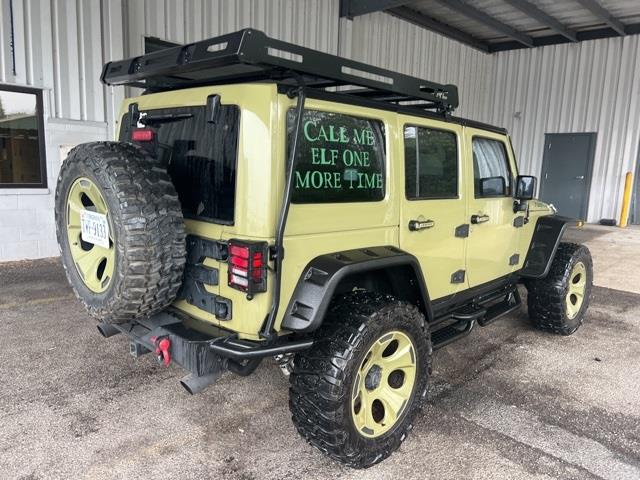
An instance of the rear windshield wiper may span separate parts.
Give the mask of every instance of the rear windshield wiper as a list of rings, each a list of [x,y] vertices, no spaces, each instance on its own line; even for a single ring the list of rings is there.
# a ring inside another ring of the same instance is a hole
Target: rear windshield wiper
[[[193,117],[193,114],[187,113],[169,113],[165,114],[158,114],[150,115],[148,114],[140,117],[139,122],[145,125],[160,123],[166,123],[179,121],[191,118]]]

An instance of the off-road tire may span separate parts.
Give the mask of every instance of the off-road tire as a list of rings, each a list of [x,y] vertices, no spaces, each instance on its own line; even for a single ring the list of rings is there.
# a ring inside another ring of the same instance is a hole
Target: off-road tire
[[[66,275],[76,295],[91,316],[105,323],[123,323],[159,312],[173,303],[181,283],[186,257],[184,221],[177,193],[165,168],[142,148],[132,144],[113,142],[92,142],[75,147],[64,162],[59,175],[55,201],[56,226],[57,238]],[[115,247],[115,265],[110,284],[104,292],[96,293],[88,289],[75,267],[67,237],[66,216],[68,192],[75,180],[85,177],[92,181],[100,190],[109,211],[109,228],[113,231]]]
[[[529,318],[536,328],[563,335],[572,335],[582,324],[588,307],[591,294],[593,277],[593,267],[591,255],[587,247],[578,244],[562,242],[559,246],[550,268],[548,275],[542,279],[530,280],[526,283],[528,294],[527,301]],[[580,262],[586,267],[586,284],[582,304],[575,318],[568,318],[566,300],[571,274],[575,265]]]
[[[398,300],[391,296],[362,291],[355,291],[337,298],[332,304],[322,327],[312,348],[296,355],[290,379],[290,407],[293,422],[299,432],[309,443],[342,463],[355,468],[367,468],[383,460],[397,450],[411,429],[414,418],[421,408],[426,397],[428,382],[431,371],[431,359],[432,349],[427,324],[422,314],[415,306]],[[384,333],[393,330],[398,330],[409,335],[415,347],[417,360],[417,373],[411,398],[401,417],[391,430],[376,438],[367,438],[356,430],[351,412],[351,395],[355,376],[371,344]]]

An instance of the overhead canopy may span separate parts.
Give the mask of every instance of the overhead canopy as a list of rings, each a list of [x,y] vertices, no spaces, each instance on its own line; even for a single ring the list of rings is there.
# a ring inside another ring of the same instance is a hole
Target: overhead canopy
[[[341,0],[341,16],[351,18],[379,11],[383,11],[483,51],[492,52],[636,34],[640,33],[640,0],[415,0],[411,1],[395,0]]]

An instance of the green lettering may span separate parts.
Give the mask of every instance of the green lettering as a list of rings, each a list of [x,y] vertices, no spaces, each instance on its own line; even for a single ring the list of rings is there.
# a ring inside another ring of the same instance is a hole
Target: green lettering
[[[317,147],[312,147],[311,150],[311,156],[312,164],[316,165],[321,163],[320,156],[320,151],[321,149]]]
[[[300,188],[307,189],[309,188],[309,171],[305,172],[304,177],[302,176],[300,172],[296,171],[296,188]]]

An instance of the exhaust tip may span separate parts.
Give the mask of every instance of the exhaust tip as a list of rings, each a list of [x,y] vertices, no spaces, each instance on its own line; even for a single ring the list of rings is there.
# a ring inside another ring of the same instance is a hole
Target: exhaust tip
[[[96,326],[99,332],[104,338],[108,338],[117,334],[121,332],[120,331],[112,325],[104,323],[100,323]]]
[[[180,380],[180,384],[190,395],[194,395],[203,391],[207,387],[213,383],[221,376],[221,372],[217,372],[212,374],[201,376],[195,376],[192,374],[185,377]]]

